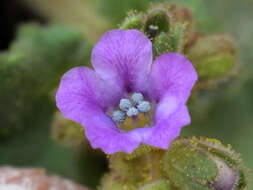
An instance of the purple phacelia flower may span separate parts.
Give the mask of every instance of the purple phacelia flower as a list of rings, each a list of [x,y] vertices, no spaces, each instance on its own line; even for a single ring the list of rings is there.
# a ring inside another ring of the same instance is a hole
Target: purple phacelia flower
[[[67,72],[62,78],[56,97],[57,105],[65,117],[75,121],[84,126],[87,137],[93,148],[100,148],[105,152],[109,154],[121,151],[130,153],[142,143],[164,149],[167,149],[171,141],[178,136],[182,127],[190,123],[190,118],[186,104],[192,88],[197,79],[197,74],[191,63],[184,56],[177,53],[166,53],[156,58],[152,65],[152,43],[145,35],[136,30],[111,30],[103,35],[92,51],[92,56],[91,60],[94,70],[87,67],[82,66],[74,68]],[[144,122],[144,126],[140,124]]]

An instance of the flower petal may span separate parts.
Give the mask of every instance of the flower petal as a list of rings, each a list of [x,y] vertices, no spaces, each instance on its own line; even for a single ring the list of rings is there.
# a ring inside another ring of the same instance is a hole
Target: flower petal
[[[66,118],[73,120],[84,126],[86,134],[93,148],[101,148],[105,152],[109,154],[120,151],[131,152],[138,146],[141,140],[136,134],[126,133],[121,133],[116,124],[112,121],[111,117],[105,114],[105,109],[116,102],[118,104],[123,91],[113,84],[106,81],[101,80],[94,71],[86,67],[77,67],[70,70],[62,77],[60,86],[56,95],[57,106]]]
[[[172,113],[166,118],[157,119],[157,121],[153,128],[152,127],[152,132],[149,133],[152,135],[147,136],[143,141],[144,143],[164,149],[167,149],[169,146],[171,141],[179,135],[182,127],[189,124],[190,122],[190,118],[187,107],[185,105],[181,104],[182,105],[177,106],[173,113]]]
[[[73,120],[79,123],[85,118],[88,112],[96,112],[101,110],[105,111],[108,107],[117,105],[123,93],[123,91],[111,81],[104,81],[100,79],[96,73],[92,70],[86,67],[76,67],[64,74],[61,80],[60,86],[57,92],[56,97],[57,106],[66,118]],[[113,91],[110,89],[114,89]]]
[[[92,54],[92,64],[96,71],[102,78],[106,79],[111,78],[115,78],[121,86],[128,90],[140,91],[144,84],[146,86],[147,75],[150,71],[152,62],[152,44],[150,40],[143,34],[137,30],[112,30],[106,33],[102,36],[100,40],[94,48]]]
[[[192,65],[189,60],[186,59],[183,55],[176,53],[166,53],[156,58],[155,62],[153,64],[151,74],[152,87],[149,93],[151,98],[155,99],[157,101],[165,95],[169,94],[178,98],[184,103],[186,102],[190,94],[191,90],[197,79],[197,73]]]
[[[95,148],[101,148],[105,153],[110,154],[117,152],[122,151],[129,153],[130,153],[136,148],[139,146],[141,139],[136,135],[131,133],[123,133],[118,129],[116,125],[109,116],[105,115],[107,114],[97,112],[93,114],[89,114],[89,118],[85,119],[82,123],[83,126],[85,126],[85,132],[89,141],[90,141],[92,147]]]

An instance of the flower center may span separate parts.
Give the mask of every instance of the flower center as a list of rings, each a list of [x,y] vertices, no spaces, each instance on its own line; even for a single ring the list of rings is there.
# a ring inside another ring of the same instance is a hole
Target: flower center
[[[131,97],[129,98],[122,98],[120,101],[119,105],[119,109],[115,110],[112,115],[112,119],[117,123],[120,129],[124,131],[128,131],[133,129],[135,128],[139,128],[143,127],[147,125],[152,125],[152,111],[150,102],[145,100],[142,94],[140,93],[133,93]]]

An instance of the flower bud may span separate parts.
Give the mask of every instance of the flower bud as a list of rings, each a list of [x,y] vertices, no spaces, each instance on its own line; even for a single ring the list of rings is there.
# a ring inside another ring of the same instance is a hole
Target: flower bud
[[[136,29],[140,30],[142,27],[142,18],[141,14],[136,14],[138,13],[134,11],[130,11],[124,21],[120,26],[120,29],[125,29],[123,30],[132,29]]]
[[[156,7],[152,9],[147,13],[145,22],[144,23],[144,31],[150,39],[154,39],[157,36],[162,32],[169,33],[170,23],[168,10],[161,7]]]
[[[182,53],[185,45],[187,41],[185,30],[186,30],[186,25],[181,23],[175,23],[172,28],[170,34],[170,42],[172,49],[173,53],[174,52]]]
[[[231,37],[223,35],[213,35],[201,38],[196,42],[194,46],[190,48],[187,54],[190,60],[191,60],[197,71],[199,76],[199,84],[201,83],[202,85],[213,82],[218,82],[222,80],[222,79],[226,79],[229,75],[233,74],[236,69],[235,65],[238,61],[238,50],[236,47],[235,43]]]
[[[162,33],[158,35],[156,39],[154,39],[153,44],[153,54],[154,58],[155,58],[160,55],[164,53],[172,51],[172,47],[170,43],[170,39],[167,33],[162,32]]]
[[[179,23],[175,23],[171,28],[171,30],[169,34],[162,32],[153,40],[153,50],[154,58],[164,53],[169,52],[177,52],[182,53],[186,44],[187,40],[186,31],[186,25]]]
[[[214,139],[210,139],[201,137],[193,137],[192,139],[188,138],[179,138],[175,140],[171,145],[170,149],[166,154],[164,158],[163,164],[166,176],[171,182],[173,187],[180,189],[199,190],[238,190],[245,189],[246,185],[247,185],[246,174],[241,164],[239,155],[234,152],[230,147],[226,147],[222,145],[220,141]]]

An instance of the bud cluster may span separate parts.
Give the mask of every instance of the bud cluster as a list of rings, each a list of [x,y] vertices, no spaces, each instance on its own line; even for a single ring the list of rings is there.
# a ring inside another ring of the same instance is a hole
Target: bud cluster
[[[188,58],[189,58],[199,74],[199,81],[195,89],[209,89],[226,80],[231,76],[235,75],[238,69],[238,50],[236,44],[230,36],[221,34],[211,35],[207,36],[198,32],[195,26],[195,21],[193,15],[190,10],[185,7],[180,7],[173,4],[157,4],[152,6],[146,13],[139,13],[136,11],[130,11],[126,19],[120,26],[121,29],[138,29],[145,33],[151,40],[153,44],[153,52],[154,58],[166,52],[176,52],[184,54]]]

